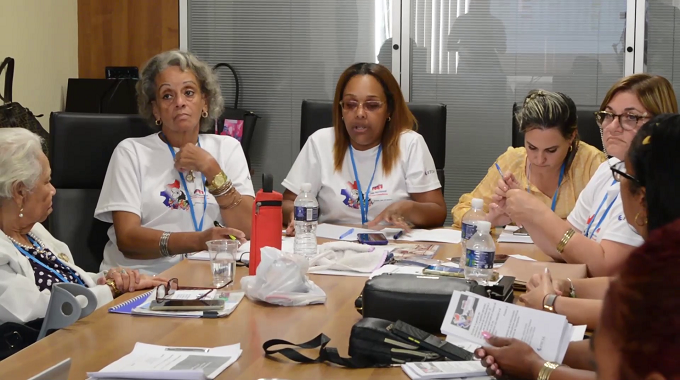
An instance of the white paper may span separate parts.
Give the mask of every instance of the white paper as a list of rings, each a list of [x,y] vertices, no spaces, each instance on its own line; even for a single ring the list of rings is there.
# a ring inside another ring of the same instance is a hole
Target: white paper
[[[357,234],[362,233],[375,233],[379,231],[369,229],[355,228],[345,226],[335,225],[326,223],[322,223],[317,226],[316,235],[319,238],[323,238],[336,240],[351,241],[358,241]],[[343,238],[341,239],[341,235]]]
[[[250,241],[247,241],[239,246],[235,259],[238,261],[249,262],[250,246]],[[282,237],[282,242],[281,251],[290,253],[294,253],[294,237]],[[188,259],[192,260],[205,261],[210,261],[209,251],[205,250],[188,255]]]
[[[486,368],[478,361],[444,361],[440,362],[417,362],[409,363],[402,365],[407,367],[416,375],[421,379],[439,379],[456,378],[478,376],[482,376],[486,374]]]
[[[403,274],[422,275],[423,267],[415,266],[407,266],[399,265],[387,264],[376,270],[370,274],[370,279],[380,275],[385,274]]]
[[[132,315],[147,315],[171,317],[192,318],[199,318],[210,312],[198,311],[159,311],[150,309],[151,302],[155,301],[156,296],[154,291],[141,306],[136,307],[132,311]],[[220,289],[216,289],[202,299],[208,300],[215,299],[224,299],[225,303],[223,309],[216,311],[217,315],[214,317],[222,317],[230,315],[237,307],[245,295],[244,291],[232,291]],[[178,290],[171,296],[165,298],[167,299],[196,299],[210,290]]]
[[[530,257],[522,255],[518,255],[514,254],[515,255],[510,255],[507,257],[512,257],[518,259],[528,261],[536,261],[536,260]]]
[[[567,343],[571,337],[571,327],[564,316],[532,309],[479,296],[473,293],[455,291],[453,295],[441,328],[442,333],[474,343],[480,346],[487,344],[482,336],[482,332],[488,332],[496,336],[515,338],[529,344],[544,360],[560,362],[566,351],[565,339]]]
[[[314,268],[309,268],[308,274],[323,275],[345,276],[354,277],[369,277],[371,273],[364,273],[352,271],[329,270],[314,270]]]
[[[498,243],[518,243],[533,244],[533,241],[531,237],[527,235],[526,236],[520,235],[516,235],[512,234],[520,228],[517,226],[506,226],[502,233],[500,235],[498,239]]]
[[[397,239],[401,241],[422,242],[436,242],[456,244],[461,243],[461,232],[458,230],[454,230],[450,228],[443,228],[439,229],[428,230],[422,229],[412,229],[409,233],[405,233]],[[386,228],[381,231],[387,236],[390,234],[394,237],[394,228]]]
[[[572,334],[570,340],[572,342],[582,341],[584,338],[587,329],[587,325],[576,325],[578,326],[573,326]]]
[[[177,347],[169,347],[137,343],[131,353],[112,363],[98,372],[91,372],[87,375],[93,379],[152,379],[193,380],[214,379],[229,366],[239,358],[242,352],[239,344],[213,348]]]
[[[462,339],[452,335],[448,335],[445,340],[447,341],[447,342],[457,346],[469,352],[473,353],[476,349],[481,347],[481,345]]]

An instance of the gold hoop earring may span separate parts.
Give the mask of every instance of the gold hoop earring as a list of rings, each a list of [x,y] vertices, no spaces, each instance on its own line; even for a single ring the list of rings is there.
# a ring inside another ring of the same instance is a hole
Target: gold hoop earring
[[[208,117],[208,113],[207,111],[203,111],[201,115],[203,118],[207,118]]]
[[[643,223],[639,223],[641,222],[638,220],[641,214],[638,212],[635,217],[635,223],[639,226],[644,226],[648,224],[648,219],[649,218],[645,217]]]
[[[24,217],[23,212],[24,208],[23,210],[23,207],[20,209],[19,218],[23,218]]]
[[[158,126],[162,125],[162,121],[159,119],[158,118],[155,122],[156,126]]]

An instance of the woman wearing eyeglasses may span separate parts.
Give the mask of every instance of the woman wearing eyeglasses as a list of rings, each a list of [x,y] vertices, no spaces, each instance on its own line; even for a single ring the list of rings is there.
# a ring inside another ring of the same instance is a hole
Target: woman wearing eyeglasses
[[[308,139],[283,183],[285,188],[283,205],[284,225],[288,225],[287,234],[294,234],[293,205],[303,183],[311,183],[311,193],[319,202],[319,222],[346,224],[367,224],[371,226],[383,222],[404,228],[415,226],[423,228],[441,226],[446,218],[446,208],[433,160],[423,137],[413,130],[416,121],[406,104],[397,82],[386,67],[372,63],[358,63],[351,66],[341,75],[336,88],[333,112],[334,126],[317,131]]]
[[[676,113],[678,108],[675,94],[670,83],[663,77],[646,74],[637,74],[622,79],[610,89],[602,103],[601,110],[595,114],[602,130],[605,150],[614,157],[601,165],[579,197],[575,207],[565,222],[543,203],[531,196],[512,181],[507,181],[497,189],[492,207],[498,207],[516,223],[524,226],[537,246],[554,260],[586,264],[590,276],[607,276],[617,273],[622,263],[634,248],[641,245],[643,240],[628,224],[636,221],[626,219],[620,195],[620,183],[613,178],[610,167],[617,165],[623,160],[630,144],[641,125],[657,114],[666,113]]]
[[[554,311],[565,314],[573,325],[586,322],[577,318],[586,314],[585,309],[597,305],[597,312],[592,316],[597,322],[589,326],[598,329],[594,339],[571,343],[562,366],[546,364],[528,345],[518,340],[493,337],[487,340],[489,346],[476,351],[491,376],[535,379],[541,371],[551,379],[593,379],[597,376],[601,379],[653,379],[677,379],[678,328],[677,301],[678,278],[675,274],[680,257],[677,253],[680,230],[680,199],[676,196],[680,191],[680,166],[667,164],[680,161],[680,115],[658,115],[644,125],[634,138],[623,162],[610,170],[620,182],[620,195],[626,219],[637,221],[632,225],[647,242],[630,255],[616,279],[602,278],[574,281],[574,291],[578,297],[595,297],[599,300],[565,298],[569,291],[550,281],[549,276],[536,276],[528,286],[534,289],[522,297],[526,301],[561,294],[554,302]],[[657,371],[656,378],[650,375]]]
[[[562,219],[566,218],[573,208],[579,195],[601,164],[607,159],[604,153],[592,146],[579,140],[577,125],[577,110],[573,101],[566,94],[542,90],[532,90],[526,97],[521,108],[514,116],[524,137],[524,147],[510,148],[498,158],[495,164],[490,167],[486,176],[471,193],[464,194],[452,211],[454,227],[460,228],[462,217],[471,207],[471,199],[476,198],[483,199],[486,207],[493,202],[492,199],[499,182],[512,181],[545,204]],[[510,218],[497,208],[491,208],[486,219],[496,226],[510,224]]]

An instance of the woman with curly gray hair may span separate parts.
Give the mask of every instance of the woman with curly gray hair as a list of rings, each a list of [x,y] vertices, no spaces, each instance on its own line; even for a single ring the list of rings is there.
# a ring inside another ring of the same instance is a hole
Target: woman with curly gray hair
[[[114,224],[109,230],[110,240],[105,248],[102,269],[123,265],[148,273],[159,273],[179,261],[178,255],[205,250],[207,241],[235,237],[242,240],[250,237],[251,213],[254,193],[244,153],[238,141],[228,136],[199,134],[199,130],[209,130],[222,109],[223,103],[217,78],[210,68],[190,53],[174,50],[158,54],[148,61],[137,85],[139,113],[161,131],[146,137],[126,139],[119,144],[113,154],[95,213],[95,218]],[[229,227],[211,227],[218,224]]]

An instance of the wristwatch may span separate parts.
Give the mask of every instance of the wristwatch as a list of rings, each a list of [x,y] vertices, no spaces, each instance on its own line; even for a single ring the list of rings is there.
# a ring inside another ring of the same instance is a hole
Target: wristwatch
[[[224,185],[227,181],[228,180],[226,174],[222,171],[219,172],[213,179],[210,183],[206,180],[205,186],[206,184],[208,191],[212,192],[218,189]]]
[[[553,313],[556,313],[554,308],[554,304],[557,298],[557,294],[549,294],[544,297],[543,304],[543,310]]]

